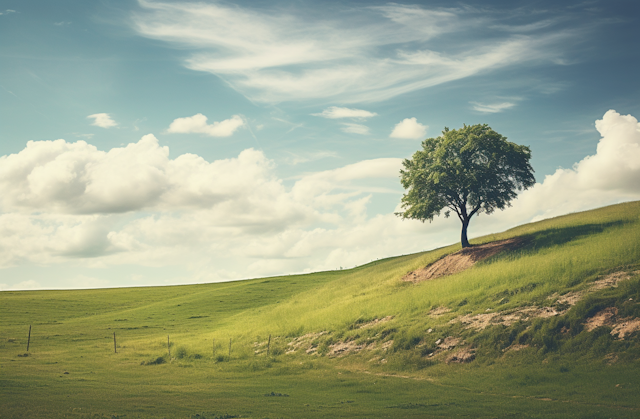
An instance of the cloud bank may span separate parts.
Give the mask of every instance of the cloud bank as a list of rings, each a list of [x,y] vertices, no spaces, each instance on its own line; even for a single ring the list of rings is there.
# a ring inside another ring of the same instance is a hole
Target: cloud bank
[[[388,189],[380,186],[397,179],[402,159],[390,158],[367,160],[329,170],[302,175],[288,188],[276,174],[275,164],[260,151],[248,148],[235,157],[210,162],[190,153],[170,158],[168,148],[160,146],[153,135],[146,135],[137,142],[105,152],[83,141],[69,143],[63,140],[30,142],[20,153],[0,157],[0,268],[33,264],[44,266],[71,265],[104,269],[125,265],[160,267],[183,266],[190,274],[173,282],[203,282],[349,267],[381,257],[424,250],[456,242],[460,228],[458,220],[438,218],[431,224],[399,219],[392,212],[376,213],[369,210],[375,197],[399,203],[402,191],[399,187]],[[572,168],[560,169],[520,195],[507,210],[472,220],[470,235],[478,235],[505,230],[518,224],[623,201],[640,199],[640,125],[635,117],[610,110],[595,125],[601,136],[595,153],[576,163]],[[34,286],[34,282],[24,282],[23,286]],[[17,284],[4,284],[5,290]]]

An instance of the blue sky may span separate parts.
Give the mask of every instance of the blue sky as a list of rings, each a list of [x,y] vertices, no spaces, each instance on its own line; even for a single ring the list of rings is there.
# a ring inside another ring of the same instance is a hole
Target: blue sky
[[[2,1],[0,14],[0,152],[0,289],[103,287],[205,282],[348,267],[382,257],[424,250],[457,241],[458,221],[438,219],[432,224],[397,220],[393,215],[403,191],[397,178],[402,159],[410,157],[423,139],[466,124],[486,123],[512,141],[531,146],[538,184],[505,212],[472,220],[470,236],[493,232],[532,220],[640,197],[638,124],[640,88],[637,73],[640,5],[634,1],[442,2],[295,2],[31,1]]]

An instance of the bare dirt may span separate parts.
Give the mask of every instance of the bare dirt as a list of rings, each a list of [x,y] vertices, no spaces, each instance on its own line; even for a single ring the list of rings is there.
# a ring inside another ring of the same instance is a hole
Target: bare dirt
[[[533,318],[546,318],[561,315],[583,298],[588,293],[608,288],[616,288],[620,282],[632,277],[630,273],[621,271],[613,273],[593,282],[587,289],[568,293],[561,296],[554,294],[548,297],[549,300],[556,300],[554,306],[527,306],[509,310],[459,316],[451,320],[450,323],[462,323],[469,329],[482,330],[491,325],[500,324],[509,326],[518,321],[526,321]],[[616,326],[622,322],[627,326],[620,326],[621,335],[614,329],[621,339],[627,334],[640,329],[640,322],[636,322],[637,319],[628,318],[616,321],[617,309],[609,308],[603,310],[588,320],[586,327],[589,331],[603,325]],[[444,312],[443,307],[438,307],[439,312]]]
[[[313,354],[317,352],[317,347],[311,344],[315,339],[330,332],[324,331],[316,333],[310,333],[297,337],[287,344],[288,347],[286,351],[287,354],[293,353],[299,349],[304,346],[307,354]]]
[[[473,361],[475,358],[475,349],[468,347],[464,347],[450,355],[445,361],[447,364],[454,363],[467,363]]]
[[[333,344],[329,346],[330,350],[328,355],[331,357],[337,356],[338,357],[344,356],[348,354],[358,352],[365,348],[365,346],[361,344],[357,344],[353,341],[348,342],[338,342]]]
[[[356,328],[360,329],[364,329],[376,326],[378,324],[387,322],[393,319],[396,316],[387,316],[383,318],[377,318],[369,322],[363,323]]]
[[[423,268],[410,272],[402,278],[404,281],[416,283],[434,279],[445,276],[456,274],[470,268],[477,262],[488,258],[506,250],[513,250],[519,248],[524,244],[525,240],[519,237],[470,247],[446,256],[431,264]]]
[[[585,325],[586,331],[591,331],[601,326],[612,326],[611,335],[616,336],[623,341],[627,336],[635,332],[640,331],[640,318],[629,317],[623,318],[618,317],[618,309],[615,307],[608,307],[598,312],[586,321]]]
[[[626,318],[624,319],[620,319],[616,324],[611,332],[612,335],[617,335],[619,338],[624,340],[625,336],[629,335],[635,332],[640,331],[640,318]]]
[[[429,316],[434,317],[438,317],[450,312],[452,310],[444,306],[440,306],[433,309],[429,312]]]
[[[618,314],[618,309],[615,307],[608,307],[595,314],[594,316],[588,319],[585,325],[586,331],[591,331],[601,326],[606,325],[614,325]]]
[[[557,298],[557,303],[572,306],[582,299],[587,293],[609,288],[616,288],[620,282],[629,279],[632,275],[631,273],[623,271],[618,271],[610,274],[600,279],[593,282],[587,289],[579,291],[570,292],[560,296],[556,294],[549,296],[549,299]],[[633,272],[633,274],[637,274],[639,272]]]
[[[509,326],[518,321],[526,321],[532,318],[541,317],[545,318],[555,316],[563,313],[567,310],[558,310],[552,307],[525,306],[517,309],[499,312],[484,313],[473,315],[469,314],[452,319],[449,323],[461,323],[465,325],[467,329],[482,330],[491,325],[500,324]]]

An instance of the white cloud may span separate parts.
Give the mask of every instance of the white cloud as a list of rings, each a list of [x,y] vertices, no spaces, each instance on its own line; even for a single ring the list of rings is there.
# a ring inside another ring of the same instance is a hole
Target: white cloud
[[[92,125],[97,126],[103,128],[108,128],[113,127],[118,125],[111,117],[108,113],[99,113],[87,116],[87,118],[94,118]]]
[[[313,115],[331,119],[348,118],[353,118],[364,119],[372,117],[377,115],[377,113],[371,112],[365,110],[346,108],[333,106],[326,109],[321,113],[311,114]]]
[[[363,135],[366,135],[370,133],[370,129],[366,126],[361,124],[353,123],[342,123],[343,126],[342,126],[341,130],[346,133],[351,133]]]
[[[371,203],[382,198],[399,204],[402,189],[381,186],[398,180],[402,159],[388,158],[363,161],[324,171],[300,175],[289,188],[276,176],[274,164],[260,151],[247,149],[234,158],[209,162],[189,153],[170,160],[167,149],[158,145],[156,138],[148,134],[137,143],[103,152],[85,142],[67,143],[63,140],[31,142],[18,154],[0,157],[0,267],[36,264],[43,266],[77,266],[99,269],[101,279],[110,267],[121,275],[122,266],[183,267],[186,273],[167,281],[171,283],[214,281],[354,266],[377,258],[426,250],[458,241],[460,225],[456,218],[436,218],[432,224],[400,219],[391,213],[370,214]],[[595,155],[587,156],[570,169],[560,169],[520,195],[507,210],[474,218],[469,231],[472,236],[496,232],[530,221],[618,202],[640,198],[640,126],[636,118],[609,111],[595,125],[601,136]],[[28,278],[36,282],[15,284],[4,278],[2,288],[50,286],[39,278]],[[112,278],[108,284],[91,279],[99,275],[88,274],[84,286],[134,285],[129,279],[122,285]],[[71,286],[83,286],[82,277],[77,280]]]
[[[199,113],[193,116],[175,119],[170,125],[167,132],[172,133],[200,133],[215,137],[226,137],[230,136],[239,128],[245,125],[244,119],[238,115],[233,115],[232,118],[211,124],[207,124],[207,117]]]
[[[297,165],[302,163],[306,163],[311,161],[315,161],[327,158],[334,158],[338,157],[338,153],[334,151],[329,151],[323,150],[321,151],[315,151],[298,153],[294,153],[290,151],[286,151],[287,155],[282,161],[286,164],[293,165]]]
[[[550,63],[561,58],[561,50],[568,47],[576,34],[550,30],[545,33],[515,34],[496,29],[484,38],[478,38],[479,28],[484,31],[500,19],[469,9],[429,9],[392,3],[385,6],[337,10],[331,19],[319,19],[315,13],[300,15],[274,10],[244,8],[236,5],[193,3],[168,3],[140,0],[142,11],[133,16],[134,28],[141,36],[164,41],[179,48],[192,51],[184,61],[184,65],[191,69],[215,74],[252,101],[269,103],[314,99],[332,99],[347,103],[384,100],[408,92],[506,67],[528,63]],[[447,54],[443,50],[456,51]]]
[[[596,128],[602,137],[597,146],[596,154],[588,156],[569,169],[559,169],[551,175],[547,175],[542,183],[522,193],[509,212],[527,220],[535,220],[629,200],[640,199],[640,125],[635,117],[629,115],[623,116],[610,109],[601,120],[596,121]]]
[[[159,146],[157,139],[151,134],[143,136],[139,142],[105,152],[83,141],[68,144],[65,140],[29,142],[21,153],[0,157],[0,209],[16,211],[42,211],[71,214],[119,213],[147,209],[169,210],[187,207],[209,208],[229,201],[238,200],[237,205],[246,204],[261,197],[280,193],[281,185],[271,172],[272,164],[261,152],[250,149],[244,150],[236,159],[219,160],[209,163],[200,157],[192,154],[184,154],[171,161],[168,148]]]
[[[390,135],[391,138],[412,139],[421,139],[425,137],[428,127],[418,122],[416,118],[412,117],[413,118],[407,118],[395,125],[393,130]]]
[[[499,113],[507,109],[509,109],[515,106],[515,103],[507,102],[498,103],[492,104],[487,104],[475,102],[470,102],[473,106],[473,110],[484,113]]]

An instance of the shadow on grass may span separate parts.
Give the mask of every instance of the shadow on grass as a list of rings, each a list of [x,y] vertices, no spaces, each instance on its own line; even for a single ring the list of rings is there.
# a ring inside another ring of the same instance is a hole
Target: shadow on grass
[[[486,260],[490,263],[504,258],[515,259],[550,248],[567,244],[578,239],[596,234],[602,233],[609,229],[618,228],[633,223],[629,221],[617,220],[611,222],[554,228],[539,231],[521,236],[524,239],[522,245],[514,247],[515,248],[500,253]]]
[[[548,229],[531,234],[527,236],[527,243],[522,250],[538,250],[548,248],[565,244],[583,237],[601,233],[612,228],[619,228],[626,224],[631,224],[629,221],[617,220],[612,222],[593,224],[589,224]]]

